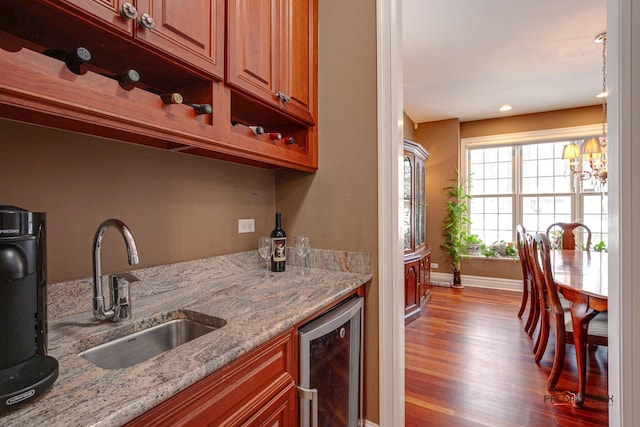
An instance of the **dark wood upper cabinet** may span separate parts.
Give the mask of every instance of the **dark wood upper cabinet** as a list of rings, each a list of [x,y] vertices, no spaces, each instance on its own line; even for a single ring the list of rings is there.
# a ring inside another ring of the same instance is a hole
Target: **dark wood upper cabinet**
[[[263,102],[297,118],[310,125],[314,124],[313,98],[315,94],[314,86],[316,78],[314,49],[317,42],[316,35],[315,3],[307,0],[229,0],[228,5],[228,16],[227,65],[226,80],[229,85],[243,92],[260,98]]]
[[[131,0],[62,0],[54,1],[46,0],[54,6],[63,8],[79,15],[85,14],[88,19],[93,20],[100,23],[111,30],[120,32],[124,34],[133,34],[135,20],[125,20],[120,16],[120,12],[125,4],[131,4],[135,2]]]
[[[141,0],[44,0],[37,1],[1,0],[0,8],[0,65],[3,70],[3,89],[0,93],[0,117],[172,150],[263,167],[284,167],[313,172],[318,168],[316,115],[317,106],[317,2],[313,0],[219,0],[197,1]],[[84,72],[77,75],[61,61],[66,53],[76,51],[81,46],[92,54]],[[119,86],[116,77],[131,70],[137,71],[140,81],[126,88]],[[184,99],[183,105],[164,105],[159,94],[180,93]],[[285,138],[273,141],[268,134],[254,135],[246,125],[259,125],[269,132],[280,133]],[[213,114],[199,115],[189,104],[210,104]]]
[[[176,59],[198,68],[202,72],[222,79],[224,70],[224,0],[198,1],[140,0],[133,1],[115,0],[108,1],[91,0],[60,0],[50,3],[54,6],[63,8],[81,16],[86,14],[86,19],[95,20],[101,24],[108,30],[132,36],[141,42],[147,44]]]
[[[197,67],[222,79],[224,70],[224,0],[200,1],[150,0],[138,0],[138,15],[148,13],[153,19],[155,24],[153,29],[146,29],[139,25],[135,26],[135,37],[149,44],[184,60]]]
[[[291,0],[289,10],[286,19],[289,23],[288,33],[291,37],[283,46],[287,51],[281,67],[281,74],[285,80],[282,85],[284,91],[289,97],[289,101],[283,104],[282,108],[312,124],[315,119],[313,115],[313,97],[315,96],[316,78],[314,71],[316,69],[314,51],[317,44],[315,37],[317,33],[316,27],[317,23],[314,19],[315,14],[313,8],[316,2],[296,0]]]

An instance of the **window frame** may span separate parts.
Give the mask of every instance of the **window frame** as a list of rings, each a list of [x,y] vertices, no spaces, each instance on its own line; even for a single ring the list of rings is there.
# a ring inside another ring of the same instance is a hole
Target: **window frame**
[[[459,168],[464,174],[469,174],[468,153],[469,148],[486,148],[523,145],[535,143],[556,142],[566,140],[579,140],[595,136],[602,136],[602,124],[587,125],[503,134],[490,135],[474,137],[461,138],[459,146]],[[513,157],[513,181],[514,186],[512,196],[512,242],[515,242],[515,230],[517,223],[523,219],[523,202],[525,195],[522,194],[522,176],[520,150],[515,150]],[[579,213],[583,211],[582,206],[585,193],[582,188],[575,188],[575,184],[571,183],[571,198],[572,212]],[[550,193],[545,195],[554,194],[563,195],[567,193]],[[586,192],[590,194],[599,194],[599,192]],[[527,193],[528,197],[537,195]]]

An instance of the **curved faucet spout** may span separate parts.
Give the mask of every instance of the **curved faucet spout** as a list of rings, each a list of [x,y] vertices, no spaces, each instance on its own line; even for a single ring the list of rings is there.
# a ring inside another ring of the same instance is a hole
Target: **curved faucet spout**
[[[139,260],[136,245],[132,234],[129,228],[121,221],[117,219],[106,219],[98,228],[95,235],[93,243],[93,289],[94,293],[93,300],[93,314],[97,319],[102,320],[110,318],[114,319],[114,310],[116,302],[112,301],[109,309],[105,309],[102,287],[101,252],[102,242],[104,236],[108,229],[112,227],[117,229],[124,238],[127,250],[129,264],[132,265],[138,264]]]

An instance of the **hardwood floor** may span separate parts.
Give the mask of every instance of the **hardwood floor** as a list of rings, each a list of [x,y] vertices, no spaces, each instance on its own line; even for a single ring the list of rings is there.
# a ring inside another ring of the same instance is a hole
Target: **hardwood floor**
[[[539,365],[533,361],[532,341],[523,330],[527,310],[521,320],[517,316],[521,295],[516,292],[467,287],[461,290],[442,287],[432,287],[432,296],[424,316],[405,326],[405,413],[406,427],[419,426],[606,426],[608,422],[607,374],[608,348],[600,347],[589,353],[587,394],[584,407],[580,409],[573,408],[564,390],[577,390],[575,352],[572,345],[567,345],[565,367],[556,392],[548,393],[544,387],[552,365],[554,343],[553,333],[545,354]]]

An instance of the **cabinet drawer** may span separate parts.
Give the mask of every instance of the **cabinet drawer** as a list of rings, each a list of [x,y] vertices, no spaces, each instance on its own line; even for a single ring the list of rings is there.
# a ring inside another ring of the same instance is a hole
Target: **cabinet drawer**
[[[241,425],[258,425],[259,420],[267,421],[273,418],[274,423],[281,419],[295,419],[295,366],[292,331],[266,343],[217,371],[127,424],[129,426],[193,425],[202,426],[207,425],[224,426]],[[291,400],[294,406],[287,404]]]

